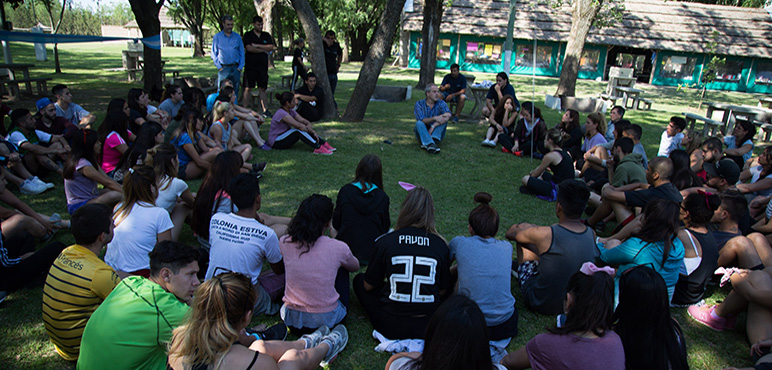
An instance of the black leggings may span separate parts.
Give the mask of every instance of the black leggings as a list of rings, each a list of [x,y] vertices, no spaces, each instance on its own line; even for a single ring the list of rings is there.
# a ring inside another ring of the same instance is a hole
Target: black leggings
[[[361,305],[367,313],[371,323],[376,330],[389,339],[423,339],[430,315],[420,317],[398,316],[384,310],[380,290],[376,289],[371,291],[366,291],[364,287],[364,274],[360,273],[355,276],[353,282],[353,290]]]
[[[502,146],[508,150],[512,150],[514,146],[514,139],[507,134],[503,133],[498,135],[498,141]],[[530,155],[532,150],[531,147],[531,138],[527,137],[519,146],[519,150],[523,152],[523,155]],[[548,151],[544,146],[543,139],[540,140],[534,137],[534,145],[538,153],[546,154]]]
[[[40,275],[47,274],[53,263],[66,245],[60,242],[53,242],[37,251],[32,255],[9,267],[4,267],[0,266],[0,291],[14,291],[35,278]],[[17,258],[24,254],[35,250],[35,241],[31,234],[24,231],[4,240],[4,245],[8,250],[10,258]]]
[[[494,326],[488,326],[489,339],[492,341],[496,341],[517,336],[518,330],[518,321],[519,315],[516,306],[512,315],[509,319],[502,323]]]
[[[529,177],[526,187],[538,195],[544,196],[548,196],[552,194],[552,180],[553,176],[550,172],[544,171],[541,179],[534,177]]]
[[[273,149],[287,149],[292,146],[299,140],[315,149],[317,149],[326,142],[320,138],[317,142],[311,135],[306,132],[295,129],[290,129],[290,130],[280,135],[279,135],[272,146]]]

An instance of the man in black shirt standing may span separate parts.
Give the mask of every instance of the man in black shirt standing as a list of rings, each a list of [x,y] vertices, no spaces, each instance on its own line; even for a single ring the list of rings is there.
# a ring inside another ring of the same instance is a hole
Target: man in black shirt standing
[[[342,59],[342,50],[339,43],[335,41],[335,32],[331,30],[328,30],[323,39],[324,43],[323,43],[328,77],[331,90],[334,96],[338,79],[337,75]]]
[[[262,31],[263,25],[263,19],[259,16],[254,16],[253,21],[254,29],[244,35],[243,40],[245,48],[244,91],[241,101],[244,107],[249,108],[251,103],[251,99],[250,90],[257,86],[259,90],[260,106],[260,110],[267,116],[271,116],[266,106],[266,91],[268,83],[268,61],[269,54],[275,47],[275,42],[270,34]]]
[[[313,72],[309,72],[303,86],[295,91],[295,95],[300,102],[296,111],[304,118],[312,122],[315,122],[320,120],[322,116],[324,94],[321,89],[316,89],[316,77]]]

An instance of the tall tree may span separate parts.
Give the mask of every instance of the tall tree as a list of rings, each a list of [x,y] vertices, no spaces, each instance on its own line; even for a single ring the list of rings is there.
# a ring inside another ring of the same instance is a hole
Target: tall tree
[[[389,53],[394,37],[400,17],[402,7],[404,4],[404,0],[388,0],[384,11],[380,19],[380,23],[373,36],[373,40],[359,74],[356,85],[342,118],[345,121],[362,121],[370,98],[375,89],[377,81],[385,60]]]
[[[623,0],[570,0],[572,23],[558,86],[555,95],[575,96],[575,91],[581,57],[586,39],[591,27],[601,28],[621,19],[624,9]],[[559,0],[553,3],[554,7],[561,7],[563,1]]]
[[[160,34],[161,29],[159,17],[159,12],[165,0],[129,0],[133,12],[139,28],[144,38]],[[162,86],[162,82],[161,73],[162,69],[161,60],[161,50],[152,49],[145,44],[143,52],[144,54],[144,67],[143,71],[144,79],[144,89],[150,92],[154,87],[159,90]]]
[[[206,15],[206,11],[205,0],[169,0],[169,13],[175,21],[181,21],[189,30],[194,39],[194,50],[193,57],[204,57],[204,52],[203,48],[204,44],[203,36],[204,34],[204,23]]]
[[[58,5],[58,1],[52,0],[43,0],[41,1],[45,7],[48,14],[52,29],[52,33],[55,34],[59,31],[67,5],[67,0],[63,0],[61,5],[61,9],[59,13],[58,21],[54,22],[54,10],[55,4]],[[58,43],[54,43],[53,52],[54,50],[55,68],[55,73],[59,74],[62,73],[60,65],[59,55],[58,50]]]
[[[273,35],[274,31],[273,30],[274,25],[273,18],[273,11],[275,0],[252,0],[257,13],[259,15],[263,18],[263,31],[273,34],[271,35],[275,37],[278,35]]]
[[[324,71],[316,74],[317,78],[317,85],[323,92],[326,97],[333,97],[329,81],[326,72],[326,65],[321,30],[316,15],[307,0],[290,0],[297,14],[304,31],[307,37],[306,43],[308,44],[312,62],[312,69],[315,71]],[[338,111],[332,98],[323,99],[323,105],[324,119],[333,119],[338,117]]]
[[[436,66],[436,52],[443,9],[443,0],[425,0],[423,11],[422,42],[420,62],[419,80],[416,88],[422,89],[428,84],[434,83],[434,78]]]

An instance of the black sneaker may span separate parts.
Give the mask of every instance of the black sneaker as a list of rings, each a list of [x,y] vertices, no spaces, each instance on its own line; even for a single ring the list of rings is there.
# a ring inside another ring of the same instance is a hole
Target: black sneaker
[[[266,110],[263,112],[263,116],[267,118],[271,118],[272,117],[272,113],[268,110]]]
[[[288,332],[288,328],[283,322],[278,324],[274,325],[263,331],[255,331],[250,329],[246,329],[247,334],[252,335],[256,335],[262,340],[280,340],[282,341],[286,339]]]
[[[431,154],[435,154],[439,152],[440,150],[440,148],[435,145],[437,144],[432,143],[426,146],[428,147],[426,148],[427,152]]]
[[[252,171],[259,172],[260,172],[264,171],[267,165],[267,162],[260,162],[258,163],[253,163],[252,166]]]

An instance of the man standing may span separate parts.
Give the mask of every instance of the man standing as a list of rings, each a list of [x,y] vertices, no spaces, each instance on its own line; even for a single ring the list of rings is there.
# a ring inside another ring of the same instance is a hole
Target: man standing
[[[296,111],[304,118],[305,118],[311,122],[315,122],[320,120],[322,116],[324,94],[321,89],[316,89],[316,78],[314,72],[309,72],[306,77],[304,85],[295,92],[296,97],[300,102]]]
[[[342,50],[339,43],[335,41],[335,32],[331,30],[328,30],[323,38],[324,44],[323,42],[327,72],[331,90],[333,94],[333,100],[337,84],[338,78],[337,74],[339,70],[342,59]]]
[[[427,84],[425,88],[426,99],[417,101],[414,110],[414,114],[416,119],[415,132],[421,144],[421,148],[432,154],[437,153],[441,150],[437,145],[444,138],[447,122],[451,118],[451,114],[446,102],[440,99],[440,93],[438,87],[433,84]]]
[[[462,111],[466,100],[465,92],[467,85],[466,77],[460,74],[459,69],[459,65],[454,63],[450,67],[451,73],[444,76],[439,89],[442,93],[446,103],[455,102],[456,104],[456,109],[453,118],[454,122],[458,122],[460,114]]]
[[[103,368],[108,365],[113,369],[165,369],[167,361],[167,345],[171,338],[173,329],[180,325],[189,309],[188,304],[193,297],[195,289],[200,283],[197,276],[200,254],[198,248],[171,241],[160,241],[149,254],[150,266],[150,277],[130,276],[120,282],[113,291],[92,314],[84,329],[77,366],[78,369],[94,369]]]
[[[266,91],[268,83],[268,74],[269,54],[275,47],[275,43],[271,35],[267,32],[263,32],[263,18],[256,15],[253,19],[253,30],[244,35],[243,41],[246,52],[245,60],[244,81],[244,90],[242,98],[242,103],[245,108],[250,108],[250,90],[257,86],[259,90],[260,106],[260,112],[264,112],[265,116],[271,116],[266,105]]]
[[[57,100],[55,105],[56,109],[56,115],[67,119],[74,124],[82,127],[86,127],[92,124],[96,120],[96,116],[85,110],[79,105],[72,102],[72,94],[66,85],[59,84],[52,88],[52,93]]]
[[[241,37],[237,34],[233,32],[233,18],[229,15],[224,15],[221,20],[222,24],[222,31],[218,33],[213,37],[212,44],[211,56],[218,71],[218,78],[217,85],[220,86],[221,81],[229,77],[234,84],[234,88],[237,94],[239,90],[239,82],[241,79],[241,71],[244,67],[245,61],[245,52]]]
[[[113,239],[112,209],[102,204],[85,204],[72,215],[71,228],[76,243],[62,251],[50,269],[43,291],[43,319],[46,331],[58,354],[67,361],[75,361],[78,357],[83,330],[92,313],[121,280],[112,268],[98,257],[102,249]]]

